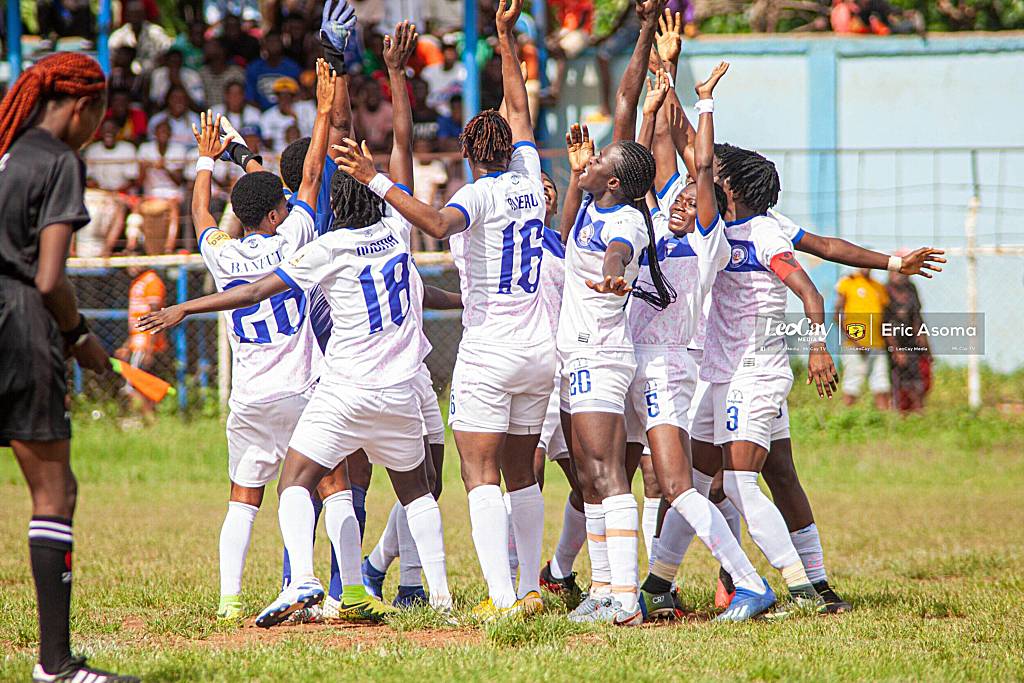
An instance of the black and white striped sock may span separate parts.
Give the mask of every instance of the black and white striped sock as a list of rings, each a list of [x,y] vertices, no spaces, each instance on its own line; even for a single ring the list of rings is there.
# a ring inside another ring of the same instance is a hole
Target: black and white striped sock
[[[46,672],[59,672],[71,657],[69,625],[72,567],[72,520],[60,517],[36,515],[31,519],[28,533],[31,564],[36,587],[40,630],[40,663]]]

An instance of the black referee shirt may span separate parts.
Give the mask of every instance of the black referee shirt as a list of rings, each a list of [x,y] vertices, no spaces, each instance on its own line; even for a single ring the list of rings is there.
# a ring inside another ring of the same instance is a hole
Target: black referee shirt
[[[42,229],[52,224],[69,223],[75,232],[90,221],[84,202],[85,166],[74,150],[45,130],[33,126],[20,135],[0,161],[0,278],[13,278],[32,286],[37,271],[40,235]]]

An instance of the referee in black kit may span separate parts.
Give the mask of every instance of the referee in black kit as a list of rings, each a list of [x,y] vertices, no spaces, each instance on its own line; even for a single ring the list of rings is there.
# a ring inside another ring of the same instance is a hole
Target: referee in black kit
[[[31,490],[33,513],[28,532],[31,565],[36,587],[40,633],[40,658],[32,673],[35,682],[63,681],[96,683],[137,682],[137,678],[95,670],[70,652],[69,624],[72,566],[72,522],[78,488],[70,466],[70,418],[66,405],[67,383],[65,357],[70,353],[82,367],[98,372],[110,372],[107,354],[78,311],[74,290],[64,271],[71,235],[90,220],[84,202],[85,172],[77,150],[91,140],[106,110],[105,77],[98,63],[84,54],[62,53],[46,57],[24,72],[0,103],[0,446],[11,446]]]

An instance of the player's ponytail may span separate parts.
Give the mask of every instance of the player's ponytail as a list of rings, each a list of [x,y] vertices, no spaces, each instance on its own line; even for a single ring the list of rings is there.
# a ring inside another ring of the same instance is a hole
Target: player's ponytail
[[[651,282],[654,292],[635,285],[632,294],[660,311],[668,307],[676,298],[676,293],[673,287],[665,278],[660,268],[657,253],[657,246],[651,214],[646,204],[646,196],[653,186],[656,168],[654,159],[649,150],[636,142],[630,141],[618,142],[619,160],[615,167],[615,175],[619,178],[621,190],[630,205],[642,214],[647,228],[648,244],[646,251]]]
[[[52,99],[98,96],[104,92],[106,85],[105,77],[98,63],[87,55],[71,52],[63,52],[46,57],[24,71],[0,103],[0,156],[6,153],[23,128],[33,120],[40,104]]]

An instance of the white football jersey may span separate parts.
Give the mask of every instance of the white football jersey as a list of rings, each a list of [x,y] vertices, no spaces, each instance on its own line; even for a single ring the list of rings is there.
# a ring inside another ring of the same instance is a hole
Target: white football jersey
[[[308,320],[309,299],[307,290],[282,292],[254,305],[222,313],[231,332],[229,339],[232,351],[232,401],[248,404],[263,403],[302,393],[319,378],[323,358]],[[228,234],[213,227],[205,229],[199,239],[200,252],[219,292],[256,281],[274,272],[279,265],[316,237],[313,213],[309,206],[301,202],[292,209],[273,235],[254,233],[240,239],[232,239]]]
[[[307,245],[278,268],[277,274],[295,290],[303,290],[319,283],[331,307],[333,327],[326,353],[325,379],[357,385],[361,388],[387,388],[409,380],[415,376],[425,355],[422,346],[421,321],[413,301],[414,270],[402,220],[386,216],[378,223],[362,228],[337,228]]]
[[[543,247],[546,252],[542,266],[540,282],[542,301],[547,313],[552,340],[556,336],[559,322],[565,276],[565,246],[561,243],[560,233],[556,230],[544,228]]]
[[[480,341],[488,344],[526,346],[541,343],[549,339],[549,327],[539,291],[544,231],[545,205],[539,155],[533,143],[521,142],[516,144],[507,172],[486,175],[464,186],[452,197],[447,206],[461,211],[465,218],[467,228],[450,239],[450,247],[460,275],[463,306],[463,339]]]
[[[662,188],[656,191],[656,196],[659,210],[666,215],[668,215],[671,207],[675,200],[685,187],[685,179],[677,171]]]
[[[592,195],[585,194],[566,246],[565,281],[557,338],[557,350],[563,354],[594,348],[612,351],[633,351],[633,341],[626,310],[631,298],[599,293],[586,286],[586,280],[597,282],[603,281],[603,262],[608,245],[615,241],[622,241],[631,247],[632,257],[625,270],[623,277],[627,282],[635,283],[640,269],[639,263],[641,254],[650,242],[644,217],[638,210],[629,205],[601,208],[596,205]],[[637,305],[648,305],[642,302],[633,302]]]
[[[676,291],[676,302],[660,311],[651,306],[635,302],[630,306],[630,326],[635,346],[685,349],[696,332],[703,310],[703,303],[715,280],[717,273],[728,261],[730,253],[729,246],[724,234],[724,223],[717,215],[709,230],[699,226],[691,233],[678,238],[668,230],[668,215],[655,208],[653,216],[659,263],[664,277]],[[640,285],[651,282],[645,252],[641,259]],[[653,285],[648,283],[647,288],[653,290]]]
[[[761,372],[791,374],[783,338],[765,330],[766,319],[781,319],[786,309],[788,289],[777,275],[770,270],[771,260],[779,254],[793,251],[793,246],[773,216],[761,215],[725,225],[725,235],[729,241],[730,257],[727,267],[717,274],[712,290],[712,304],[708,319],[700,379],[710,382],[728,382],[738,371],[755,369]]]

